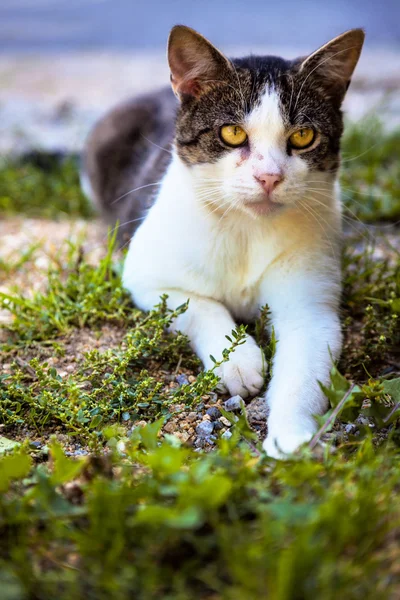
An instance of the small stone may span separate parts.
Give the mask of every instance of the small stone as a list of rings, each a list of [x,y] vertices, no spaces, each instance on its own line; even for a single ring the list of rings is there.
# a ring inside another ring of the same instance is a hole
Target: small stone
[[[226,439],[228,439],[232,437],[232,435],[231,431],[228,430],[223,433],[222,432],[221,438]]]
[[[33,448],[38,448],[38,449],[42,447],[42,443],[39,441],[32,441],[31,443],[30,441],[30,446],[35,447]]]
[[[207,438],[212,432],[214,428],[214,424],[211,422],[207,421],[203,421],[196,427],[196,431],[200,438]]]
[[[213,406],[207,409],[206,414],[210,417],[212,421],[216,421],[221,415],[221,413],[218,408]]]
[[[346,425],[345,428],[346,433],[349,434],[354,433],[355,429],[356,431],[356,426],[352,423],[350,423]]]
[[[218,420],[214,422],[214,430],[216,431],[220,431],[223,427],[223,425],[220,420]]]
[[[172,433],[175,432],[176,428],[176,424],[174,422],[170,421],[164,426],[164,431],[168,433]]]
[[[207,421],[211,421],[211,417],[207,414],[204,414],[206,415],[203,415],[203,420]]]
[[[185,374],[180,374],[176,376],[176,381],[180,386],[185,385],[186,385],[190,382]]]
[[[241,408],[241,403],[243,400],[241,396],[237,395],[230,398],[226,401],[224,402],[224,406],[227,411],[231,411],[238,410]]]
[[[197,419],[198,417],[197,413],[192,411],[193,412],[189,412],[187,416],[187,420],[191,422]]]
[[[194,383],[196,381],[196,377],[192,376],[194,375],[189,375],[188,378],[189,383]]]
[[[232,424],[231,423],[226,417],[222,416],[220,419],[220,422],[226,427],[231,427]]]

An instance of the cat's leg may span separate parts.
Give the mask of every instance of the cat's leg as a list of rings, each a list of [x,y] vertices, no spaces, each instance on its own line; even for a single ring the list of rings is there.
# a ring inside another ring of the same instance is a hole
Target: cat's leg
[[[222,351],[231,345],[225,336],[230,334],[236,325],[228,310],[220,303],[209,298],[176,290],[143,290],[139,292],[136,288],[133,294],[134,301],[141,309],[150,310],[158,302],[162,294],[168,294],[168,308],[175,309],[189,299],[189,307],[186,312],[178,316],[172,324],[170,330],[175,332],[180,331],[188,336],[192,347],[203,363],[206,370],[211,369],[214,365],[210,355],[218,361],[222,358]],[[220,378],[222,384],[231,395],[239,395],[243,397],[253,396],[262,388],[264,381],[264,359],[262,351],[251,336],[246,336],[245,343],[238,346],[230,356],[229,360],[216,369],[216,373]]]
[[[327,401],[317,381],[327,384],[332,363],[331,354],[335,359],[340,355],[342,337],[338,311],[339,283],[334,281],[329,285],[320,283],[328,278],[321,272],[320,277],[312,278],[307,275],[290,278],[286,276],[268,295],[268,301],[271,311],[273,324],[278,342],[272,370],[272,378],[266,397],[269,405],[268,434],[263,446],[268,455],[278,457],[292,452],[303,443],[311,439],[317,428],[313,415],[324,413],[328,407]]]

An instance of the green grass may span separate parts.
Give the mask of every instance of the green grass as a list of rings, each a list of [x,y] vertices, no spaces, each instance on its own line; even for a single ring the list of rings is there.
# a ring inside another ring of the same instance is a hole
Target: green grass
[[[363,222],[386,221],[400,221],[400,163],[399,158],[400,136],[400,128],[387,134],[379,122],[371,118],[365,120],[357,126],[349,126],[345,131],[342,147],[342,163],[341,176],[342,196],[349,216],[361,219]]]
[[[70,158],[61,158],[43,153],[34,153],[24,158],[16,160],[10,160],[6,158],[0,158],[0,215],[7,216],[19,214],[23,214],[29,217],[43,217],[57,220],[63,217],[90,217],[94,211],[80,189],[78,170],[76,161]]]
[[[204,409],[204,398],[212,398],[218,381],[213,371],[199,374],[199,361],[192,355],[185,337],[165,334],[165,327],[174,316],[163,299],[148,316],[133,308],[121,284],[121,263],[110,240],[103,259],[96,266],[90,265],[80,243],[67,242],[49,268],[46,289],[26,295],[19,290],[0,294],[0,304],[13,318],[3,331],[0,362],[9,366],[0,379],[0,579],[2,600],[154,600],[248,600],[275,600],[398,599],[400,592],[400,509],[398,504],[400,443],[400,261],[392,251],[392,259],[377,259],[371,246],[363,250],[356,238],[347,241],[343,261],[344,276],[343,319],[346,343],[340,364],[332,369],[328,413],[319,420],[319,431],[313,443],[289,460],[279,463],[262,455],[260,442],[242,413],[224,415],[231,423],[231,439],[216,434],[217,448],[209,453],[186,445],[164,428],[177,414]],[[362,218],[398,220],[399,193],[395,178],[398,133],[374,137],[368,128],[349,131],[345,141],[345,156],[367,153],[344,165],[343,179],[364,193],[350,198],[350,209]],[[8,164],[0,174],[0,204],[3,213],[58,216],[60,207],[71,217],[90,214],[78,190],[76,168],[72,162],[57,162],[49,168]],[[100,341],[106,325],[119,333],[117,340],[106,349],[92,348],[76,361],[71,340],[86,331]],[[14,254],[0,263],[2,283],[28,266],[40,247],[32,246],[21,257]],[[264,339],[267,308],[253,330],[270,362],[276,341]],[[182,368],[197,375],[188,383],[172,388],[167,379]],[[227,342],[225,360],[242,340],[244,328],[240,325]],[[70,441],[79,443],[90,453],[82,458],[66,457]],[[34,187],[20,175],[26,167],[37,179]],[[53,359],[71,360],[72,370],[63,371]],[[364,196],[365,182],[379,194]],[[315,444],[327,433],[325,447]],[[383,200],[390,193],[390,212]],[[380,144],[369,150],[372,138]]]
[[[55,443],[50,446],[50,464],[34,465],[27,448],[3,459],[0,479],[1,577],[3,598],[68,599],[156,599],[187,600],[197,598],[303,600],[349,598],[356,599],[397,598],[399,589],[399,557],[400,509],[394,495],[398,492],[398,451],[388,447],[378,454],[369,440],[333,455],[316,459],[305,454],[300,459],[281,463],[256,457],[236,433],[229,441],[222,440],[217,452],[202,456],[170,439],[160,443],[157,437],[158,423],[134,432],[129,440],[125,440],[122,454],[116,450],[117,437],[109,431],[109,455],[76,461],[65,457],[61,448]]]

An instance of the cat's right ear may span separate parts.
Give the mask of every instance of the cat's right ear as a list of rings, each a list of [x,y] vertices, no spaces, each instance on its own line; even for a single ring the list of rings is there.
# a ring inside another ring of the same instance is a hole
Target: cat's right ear
[[[171,74],[171,84],[174,92],[179,98],[186,95],[197,97],[201,96],[213,83],[224,80],[232,68],[231,62],[205,38],[191,28],[181,25],[176,25],[171,31],[168,42],[168,58]]]

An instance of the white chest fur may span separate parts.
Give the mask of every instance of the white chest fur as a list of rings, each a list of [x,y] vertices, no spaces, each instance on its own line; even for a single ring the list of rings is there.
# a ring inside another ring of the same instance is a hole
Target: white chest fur
[[[158,199],[132,240],[125,266],[124,283],[133,294],[144,285],[163,290],[182,289],[189,293],[200,294],[222,302],[238,317],[246,320],[254,318],[260,304],[260,286],[268,274],[271,265],[282,267],[282,278],[287,267],[294,260],[300,263],[309,259],[310,254],[320,255],[329,233],[329,243],[332,249],[332,231],[318,228],[318,223],[306,212],[295,207],[286,209],[271,218],[255,219],[234,210],[212,212],[197,200],[188,170],[175,158],[165,177]],[[333,220],[328,226],[332,229],[336,226]]]

